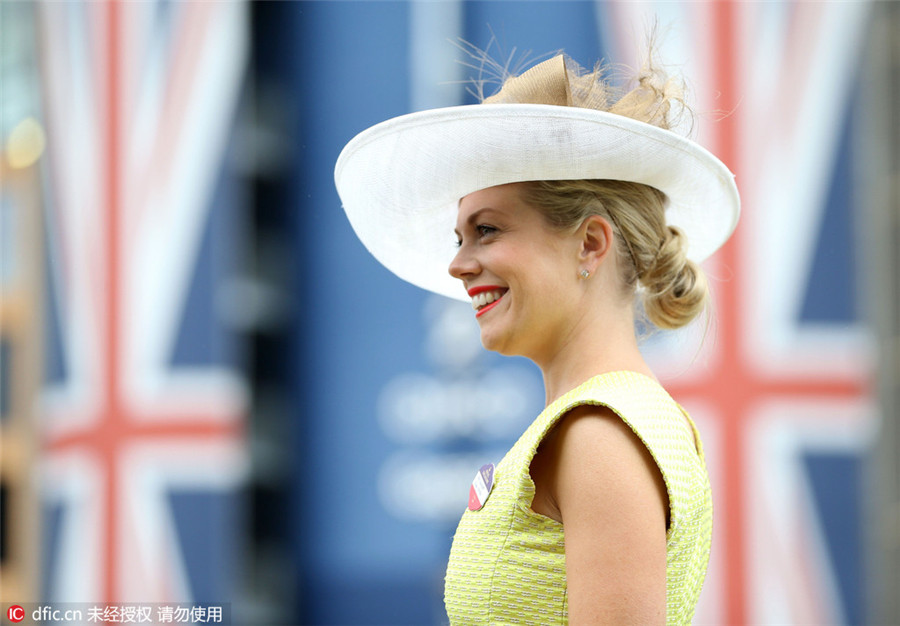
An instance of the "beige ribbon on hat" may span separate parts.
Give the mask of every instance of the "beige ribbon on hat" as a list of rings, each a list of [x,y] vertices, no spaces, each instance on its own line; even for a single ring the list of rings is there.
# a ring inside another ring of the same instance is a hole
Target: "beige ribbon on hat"
[[[603,80],[599,69],[586,73],[571,59],[560,54],[536,65],[520,75],[508,78],[498,93],[483,100],[483,104],[543,104],[561,106],[571,106],[608,112],[663,128],[669,129],[671,124],[669,114],[672,100],[683,105],[683,88],[677,80],[669,79],[663,82],[653,73],[642,73],[638,79],[638,85],[612,104],[613,89]]]
[[[512,77],[506,80],[498,93],[484,100],[482,104],[507,104],[511,103],[524,104],[544,104],[562,106],[572,106],[570,95],[569,78],[566,68],[564,55],[558,55],[531,68],[519,76]]]

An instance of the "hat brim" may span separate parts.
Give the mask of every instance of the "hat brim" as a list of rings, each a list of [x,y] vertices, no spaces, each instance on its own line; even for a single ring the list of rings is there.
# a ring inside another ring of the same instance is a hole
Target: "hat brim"
[[[345,146],[336,163],[335,181],[343,207],[357,236],[374,257],[397,276],[417,286],[458,300],[469,300],[460,282],[449,275],[447,270],[457,250],[454,232],[459,199],[475,191],[507,183],[543,180],[612,179],[642,183],[656,188],[668,195],[667,222],[682,229],[689,238],[688,258],[700,262],[726,242],[738,222],[740,201],[732,172],[709,151],[680,135],[615,114],[579,108],[536,104],[494,104],[457,106],[414,113],[387,120],[360,133]]]

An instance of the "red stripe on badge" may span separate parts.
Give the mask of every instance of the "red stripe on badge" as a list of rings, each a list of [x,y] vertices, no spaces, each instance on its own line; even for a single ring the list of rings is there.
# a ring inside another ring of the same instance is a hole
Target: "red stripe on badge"
[[[470,511],[476,511],[481,509],[484,505],[491,491],[494,480],[494,464],[486,464],[479,469],[470,487],[468,507]]]

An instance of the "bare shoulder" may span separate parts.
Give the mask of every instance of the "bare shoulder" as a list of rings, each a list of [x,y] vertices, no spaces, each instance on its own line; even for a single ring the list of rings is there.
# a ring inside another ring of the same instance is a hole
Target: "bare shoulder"
[[[536,490],[533,510],[562,521],[565,535],[570,616],[573,625],[582,619],[599,622],[637,619],[641,623],[653,623],[665,618],[665,577],[668,500],[662,475],[646,446],[628,425],[610,409],[600,406],[580,406],[567,413],[541,444],[531,468]]]
[[[548,503],[557,510],[566,495],[586,495],[596,502],[596,497],[605,494],[609,497],[628,495],[633,487],[644,486],[644,491],[655,492],[658,497],[650,499],[661,505],[664,516],[668,508],[666,489],[660,471],[647,448],[634,431],[607,406],[583,405],[573,409],[563,416],[543,441],[532,463],[531,470],[537,493],[535,510],[546,515],[548,512],[537,510]],[[558,511],[551,510],[549,516],[561,521]]]
[[[608,468],[622,464],[626,467],[633,465],[642,467],[648,460],[653,466],[652,470],[659,472],[646,447],[629,425],[608,407],[591,405],[582,405],[571,410],[564,416],[550,434],[550,443],[559,456],[559,461],[576,460],[581,464],[604,466]]]

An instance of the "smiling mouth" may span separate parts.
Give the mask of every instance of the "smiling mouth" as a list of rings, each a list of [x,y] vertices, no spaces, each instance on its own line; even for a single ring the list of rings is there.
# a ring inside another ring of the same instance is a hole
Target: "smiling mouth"
[[[472,296],[472,304],[473,308],[476,312],[476,317],[479,317],[498,304],[507,291],[506,289],[491,289],[476,294]]]

